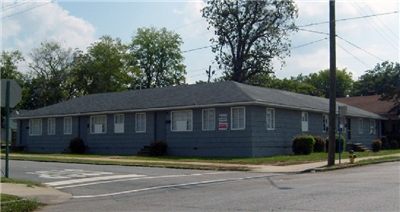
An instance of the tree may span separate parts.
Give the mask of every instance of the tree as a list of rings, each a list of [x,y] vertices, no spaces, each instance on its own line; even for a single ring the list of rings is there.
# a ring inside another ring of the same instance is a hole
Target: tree
[[[355,89],[352,95],[357,96],[364,95],[362,96],[368,95],[371,93],[382,94],[392,92],[393,87],[399,87],[400,81],[400,64],[387,61],[378,64],[371,70],[367,70],[365,74],[359,77],[358,81],[355,84]]]
[[[41,107],[50,105],[65,101],[75,97],[76,92],[70,80],[71,74],[72,57],[73,53],[71,48],[62,46],[64,45],[57,41],[47,41],[41,43],[40,47],[33,49],[29,54],[32,60],[29,64],[30,72],[32,76],[32,81],[31,94],[36,98],[38,103],[37,107]]]
[[[221,69],[225,69],[224,73],[229,80],[245,83],[254,76],[263,73],[268,74],[273,72],[272,59],[277,58],[281,60],[288,54],[290,45],[288,39],[289,33],[297,30],[294,21],[297,16],[297,8],[293,0],[280,1],[266,0],[252,1],[230,0],[209,0],[207,6],[202,9],[202,16],[207,19],[209,25],[208,29],[214,28],[216,37],[210,40],[213,44],[212,51],[217,54],[216,61],[219,65]]]
[[[174,85],[179,85],[185,83],[185,79],[184,75],[186,74],[185,67],[183,64],[184,59],[181,52],[180,47],[183,42],[180,36],[177,34],[164,28],[158,30],[153,27],[149,28],[139,28],[136,35],[132,37],[131,50],[131,54],[136,58],[140,72],[140,86],[145,88],[169,86]]]
[[[317,89],[317,91],[321,93],[323,97],[329,98],[330,78],[330,71],[331,70],[328,69],[320,71],[317,73],[312,73],[307,76],[303,76],[299,75],[296,79],[309,84],[313,86]],[[352,90],[353,84],[354,82],[352,78],[352,72],[347,72],[346,68],[342,70],[336,70],[336,91],[337,89],[336,97],[344,97],[349,94]]]
[[[73,76],[76,87],[82,95],[98,93],[113,92],[126,90],[135,86],[135,71],[134,60],[129,53],[129,47],[121,42],[119,38],[114,39],[110,36],[102,36],[99,41],[91,44],[87,49],[87,53],[83,53],[82,51],[76,51],[74,55],[74,61]]]
[[[8,52],[3,50],[1,55],[0,62],[1,78],[4,79],[12,79],[16,80],[21,86],[23,83],[23,75],[22,73],[18,71],[18,63],[24,61],[24,57],[22,56],[21,52],[17,51]]]

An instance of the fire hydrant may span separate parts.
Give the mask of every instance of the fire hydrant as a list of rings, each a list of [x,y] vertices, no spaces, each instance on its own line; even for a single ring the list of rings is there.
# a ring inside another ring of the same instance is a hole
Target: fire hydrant
[[[356,157],[357,157],[353,150],[350,150],[349,153],[350,163],[353,164]]]

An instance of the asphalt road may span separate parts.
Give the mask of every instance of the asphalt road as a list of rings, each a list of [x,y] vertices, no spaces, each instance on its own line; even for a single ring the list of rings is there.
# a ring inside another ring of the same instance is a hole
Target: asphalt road
[[[320,173],[292,174],[288,175],[271,173],[235,172],[223,172],[136,167],[126,166],[94,165],[21,161],[10,161],[10,177],[41,182],[73,195],[72,199],[58,205],[47,206],[42,211],[48,212],[53,211],[400,211],[400,162],[394,162]]]

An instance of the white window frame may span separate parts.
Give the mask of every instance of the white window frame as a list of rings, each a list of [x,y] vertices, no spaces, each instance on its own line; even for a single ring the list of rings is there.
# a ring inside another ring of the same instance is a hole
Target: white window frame
[[[359,134],[363,134],[363,120],[364,119],[360,118],[358,120],[358,130]]]
[[[329,115],[325,114],[323,114],[322,124],[323,132],[328,132],[329,130]]]
[[[90,133],[93,134],[105,134],[107,131],[107,116],[105,115],[98,115],[96,116],[91,116],[90,119]],[[99,129],[101,126],[101,130],[100,132],[95,129]]]
[[[135,132],[138,133],[145,133],[146,131],[146,113],[136,113],[135,116]]]
[[[29,135],[32,136],[38,136],[42,135],[42,119],[30,119],[29,122]]]
[[[308,128],[309,124],[308,124],[309,119],[308,112],[302,112],[301,115],[301,124],[302,132],[308,132],[309,128],[308,130],[309,126]]]
[[[192,131],[193,129],[193,114],[192,110],[181,110],[177,111],[172,111],[171,114],[171,131],[174,132],[179,132]]]
[[[370,121],[370,134],[376,134],[376,120],[372,119]]]
[[[115,114],[114,117],[114,133],[124,133],[124,114]]]
[[[266,126],[267,130],[275,130],[275,109],[273,108],[266,108]]]
[[[50,135],[55,135],[56,133],[55,134],[56,129],[56,125],[55,118],[48,118],[47,134]]]
[[[72,134],[72,117],[64,117],[64,134]]]
[[[246,126],[246,112],[245,107],[231,107],[231,130],[244,130]],[[243,110],[242,112],[241,114],[241,110]],[[243,117],[240,116],[242,115]]]
[[[215,109],[213,108],[211,109],[203,109],[202,112],[202,130],[205,131],[211,131],[215,130],[215,125],[216,127],[215,120]]]

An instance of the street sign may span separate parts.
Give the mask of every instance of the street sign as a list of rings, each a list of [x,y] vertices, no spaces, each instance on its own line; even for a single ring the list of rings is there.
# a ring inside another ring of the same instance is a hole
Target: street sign
[[[6,93],[7,81],[11,82],[10,83],[10,93],[9,91],[10,97],[10,106],[11,108],[14,107],[21,101],[22,97],[22,89],[18,83],[14,80],[6,79],[1,79],[1,107],[6,107]]]

